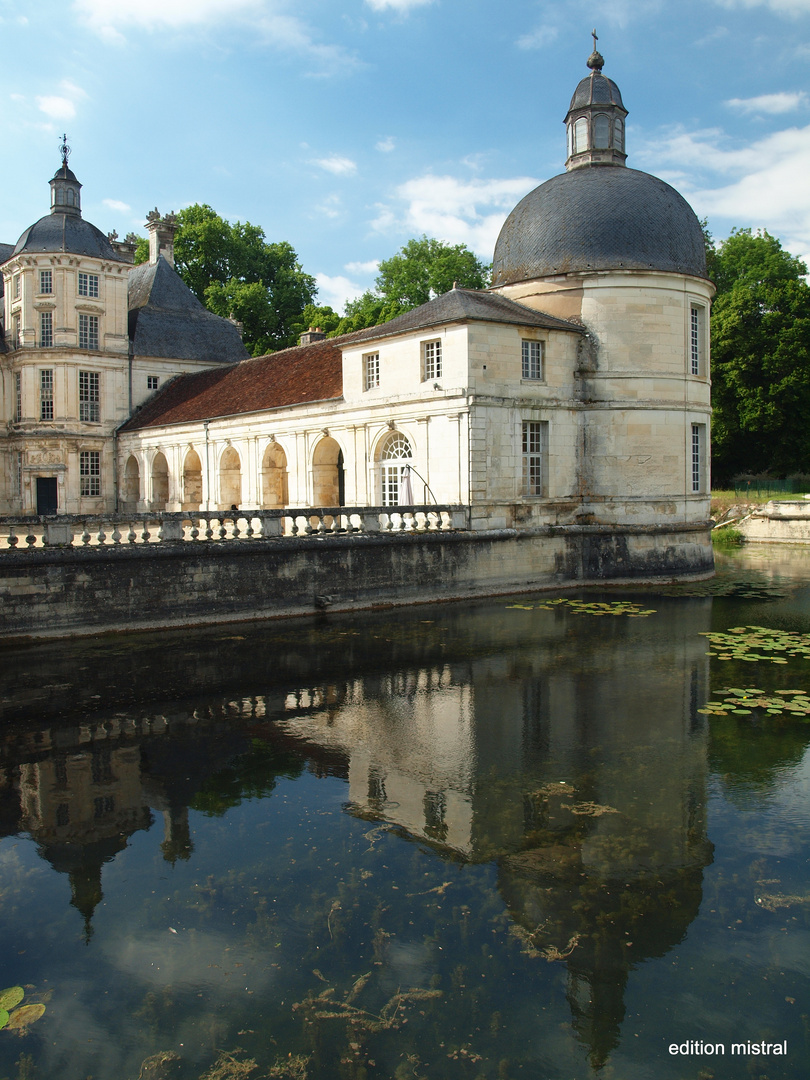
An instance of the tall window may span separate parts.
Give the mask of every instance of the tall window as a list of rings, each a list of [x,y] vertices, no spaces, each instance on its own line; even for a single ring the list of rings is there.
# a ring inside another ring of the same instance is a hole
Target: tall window
[[[364,378],[364,389],[367,390],[380,386],[380,370],[379,353],[372,353],[363,356]]]
[[[20,348],[20,317],[18,314],[14,314],[12,318],[12,348],[16,349]]]
[[[545,494],[547,479],[547,454],[546,450],[548,422],[524,421],[522,425],[522,440],[523,494],[530,496],[541,496]]]
[[[40,420],[45,421],[53,420],[54,416],[53,381],[53,369],[40,369]]]
[[[609,147],[610,133],[610,118],[605,114],[597,114],[594,118],[593,124],[594,138],[594,147],[598,149],[606,149]]]
[[[95,497],[101,495],[100,474],[100,451],[80,451],[80,496],[85,497]]]
[[[613,120],[614,136],[614,148],[622,152],[624,151],[624,127],[622,119],[617,117]]]
[[[705,310],[700,304],[690,304],[689,341],[690,369],[692,376],[705,375]]]
[[[575,121],[574,128],[574,153],[580,153],[588,150],[588,121],[586,117],[581,117]]]
[[[53,285],[52,270],[41,270],[39,273],[39,290],[40,294],[53,294]]]
[[[705,468],[705,425],[697,424],[691,424],[691,489],[693,493],[701,493],[704,489],[703,479]]]
[[[99,347],[99,320],[97,316],[79,314],[79,347],[84,349],[97,350]]]
[[[17,497],[22,497],[22,466],[23,456],[21,451],[17,451],[15,457],[15,462],[14,493]]]
[[[522,379],[543,380],[543,343],[539,341],[522,340]]]
[[[44,348],[53,346],[53,313],[49,311],[40,312],[40,346]]]
[[[19,299],[21,295],[21,277],[20,273],[13,276],[13,299]]]
[[[99,422],[100,414],[99,372],[79,371],[79,420],[86,422]]]
[[[15,421],[19,423],[22,419],[22,384],[21,373],[17,372],[14,376],[15,398]]]
[[[423,360],[423,381],[440,378],[442,374],[442,350],[441,341],[437,340],[435,341],[423,342],[422,346]]]
[[[405,469],[412,459],[412,452],[410,444],[407,438],[399,432],[393,432],[388,436],[381,453],[381,504],[385,506],[395,506],[400,504],[400,488],[403,482]]]
[[[78,277],[78,295],[88,297],[98,297],[99,293],[99,275],[79,272]]]

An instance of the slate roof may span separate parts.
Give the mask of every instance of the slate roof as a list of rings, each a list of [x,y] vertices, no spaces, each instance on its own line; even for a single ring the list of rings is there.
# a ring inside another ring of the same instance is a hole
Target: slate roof
[[[591,75],[584,78],[580,81],[572,97],[568,112],[574,109],[593,104],[606,105],[615,105],[624,108],[619,88],[613,81],[599,72],[594,71]]]
[[[355,332],[340,339],[344,344],[374,340],[399,334],[452,323],[472,321],[483,321],[514,325],[565,330],[583,333],[582,327],[528,307],[496,293],[456,288],[379,326]]]
[[[77,214],[63,213],[58,211],[44,216],[23,232],[13,250],[13,254],[24,252],[62,252],[89,256],[117,262],[127,261],[114,250],[109,240],[100,230]]]
[[[198,360],[230,364],[245,359],[248,354],[237,329],[231,322],[208,311],[161,254],[155,264],[145,263],[130,270],[128,282],[129,332],[135,356],[143,356]]]
[[[345,339],[328,339],[305,346],[300,346],[257,358],[250,358],[232,366],[181,376],[169,382],[121,427],[122,432],[172,424],[200,421],[216,417],[231,416],[311,402],[340,399],[342,395],[342,352],[337,342]]]
[[[10,259],[14,251],[14,245],[4,243],[0,243],[0,265],[1,265]],[[2,278],[0,278],[0,290],[2,290]]]
[[[529,193],[509,215],[500,233],[493,258],[492,284],[498,286],[562,273],[619,269],[669,271],[707,278],[703,233],[696,215],[684,198],[664,181],[643,172],[616,165],[590,165],[556,176]]]

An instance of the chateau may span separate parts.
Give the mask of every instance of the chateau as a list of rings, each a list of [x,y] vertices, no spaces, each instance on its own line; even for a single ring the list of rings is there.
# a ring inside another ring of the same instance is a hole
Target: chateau
[[[332,340],[312,330],[296,348],[248,359],[235,326],[204,311],[173,269],[173,219],[150,214],[150,262],[135,268],[128,245],[103,236],[81,217],[78,182],[64,160],[52,183],[51,213],[0,252],[5,293],[0,510],[6,513],[185,512],[265,508],[463,504],[472,529],[620,529],[636,552],[656,546],[669,570],[709,570],[709,310],[714,288],[707,276],[702,229],[693,211],[677,192],[658,178],[626,167],[625,108],[617,85],[602,73],[604,59],[594,50],[568,109],[566,171],[537,187],[516,206],[503,226],[494,252],[492,286],[486,291],[455,289],[381,326]]]

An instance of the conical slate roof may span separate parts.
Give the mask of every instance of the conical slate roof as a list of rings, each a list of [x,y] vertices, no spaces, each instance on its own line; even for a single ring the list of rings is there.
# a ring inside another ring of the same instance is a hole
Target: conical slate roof
[[[246,358],[248,354],[237,329],[231,322],[208,311],[186,285],[170,264],[160,255],[155,263],[144,263],[130,270],[128,287],[129,319],[129,333],[135,355],[227,363],[233,363]]]

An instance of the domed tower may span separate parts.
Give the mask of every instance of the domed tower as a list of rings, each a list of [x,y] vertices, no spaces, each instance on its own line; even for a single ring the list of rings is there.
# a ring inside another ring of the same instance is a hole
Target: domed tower
[[[709,513],[709,310],[714,287],[707,277],[703,232],[695,213],[679,193],[657,177],[626,167],[625,124],[627,113],[618,86],[601,72],[605,61],[595,48],[587,63],[591,72],[576,86],[567,115],[567,169],[530,192],[509,215],[498,238],[493,259],[492,288],[517,301],[583,325],[589,333],[571,380],[576,420],[578,520],[584,524],[664,529],[675,524],[688,548],[690,533],[701,550],[694,558],[712,567],[707,524]]]

